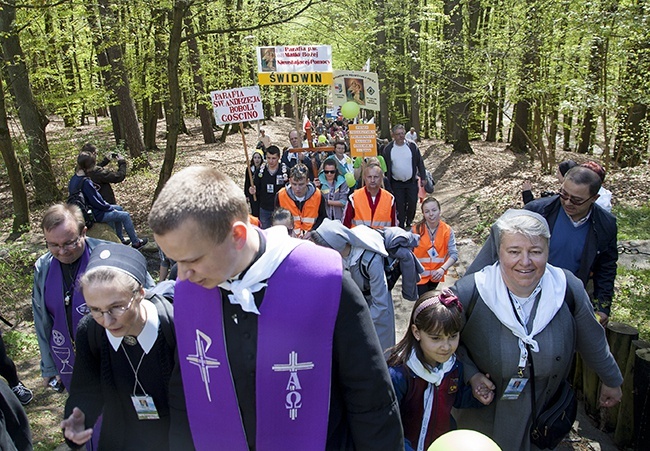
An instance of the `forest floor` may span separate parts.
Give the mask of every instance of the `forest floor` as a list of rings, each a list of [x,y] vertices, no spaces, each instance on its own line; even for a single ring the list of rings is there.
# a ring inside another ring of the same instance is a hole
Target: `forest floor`
[[[507,150],[504,143],[471,142],[475,154],[454,154],[450,145],[438,140],[423,139],[419,144],[429,170],[433,173],[436,184],[434,196],[441,202],[443,219],[453,227],[459,244],[460,262],[451,270],[446,285],[462,275],[480,247],[493,220],[508,208],[522,207],[520,191],[523,180],[531,180],[535,196],[545,190],[558,188],[555,175],[541,175],[539,162],[531,163],[529,155],[517,155]],[[226,143],[203,144],[199,123],[191,119],[186,121],[190,133],[179,137],[175,170],[194,164],[216,165],[243,187],[245,165],[244,149],[240,134],[228,136]],[[41,386],[37,352],[16,362],[24,384],[35,390],[35,400],[26,408],[33,430],[36,449],[53,449],[60,441],[59,423],[65,397]],[[105,120],[96,125],[84,125],[73,130],[65,129],[59,118],[53,118],[47,130],[51,149],[59,149],[52,163],[61,188],[65,187],[74,167],[77,151],[84,142],[95,142],[101,150],[111,143],[109,121]],[[151,170],[129,173],[125,181],[114,186],[118,201],[132,216],[139,234],[153,238],[146,220],[162,163],[164,151],[148,153]],[[634,206],[646,204],[650,198],[650,167],[642,167],[608,172],[605,185],[613,194],[613,203]],[[562,449],[588,450],[615,449],[608,436],[586,424],[590,421],[583,417],[579,431],[562,444]],[[32,209],[32,231],[24,235],[14,245],[32,252],[34,260],[45,251],[43,235],[40,231],[40,222],[44,208]],[[0,181],[0,242],[4,243],[10,232],[12,208],[11,195],[4,176]],[[262,126],[274,144],[282,148],[288,144],[288,133],[294,126],[294,120],[286,118],[274,118]],[[398,340],[402,337],[407,325],[412,303],[402,300],[399,283],[393,290]],[[30,301],[28,297],[14,312],[1,312],[16,323],[16,329],[26,332],[33,332]],[[157,273],[157,248],[152,242],[144,251],[150,261],[150,272]],[[249,156],[257,141],[257,129],[247,129],[246,134]],[[583,163],[588,156],[558,151],[556,161],[571,158]],[[164,120],[159,123],[159,147],[164,150]],[[1,244],[0,252],[3,256],[5,244]]]

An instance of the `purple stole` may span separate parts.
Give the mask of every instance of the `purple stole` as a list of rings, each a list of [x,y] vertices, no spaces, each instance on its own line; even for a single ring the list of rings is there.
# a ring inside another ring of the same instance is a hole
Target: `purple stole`
[[[70,335],[67,320],[64,297],[63,275],[60,262],[54,257],[49,268],[45,283],[44,296],[46,308],[53,321],[53,325],[50,337],[50,351],[64,385],[69,390],[75,358],[73,339]],[[76,335],[77,325],[87,312],[85,299],[81,290],[76,290],[78,277],[84,273],[89,259],[90,251],[87,242],[71,288],[72,316],[72,322],[73,336]]]
[[[256,447],[258,451],[325,449],[328,425],[334,327],[339,306],[342,280],[341,256],[334,251],[305,243],[296,247],[284,260],[269,279],[258,319],[258,335],[256,369]],[[209,290],[188,281],[176,283],[174,309],[178,352],[189,420],[195,447],[198,451],[220,449],[236,451],[248,449],[228,360],[223,327],[222,301],[219,287]]]

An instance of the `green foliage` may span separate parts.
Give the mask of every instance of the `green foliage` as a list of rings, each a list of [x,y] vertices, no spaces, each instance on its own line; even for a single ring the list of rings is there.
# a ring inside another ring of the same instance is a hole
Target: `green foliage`
[[[612,210],[617,218],[618,232],[618,240],[646,240],[650,239],[650,204],[645,205],[640,207],[617,206]]]
[[[612,309],[612,318],[616,321],[626,323],[635,327],[639,330],[640,338],[650,341],[650,270],[646,270],[628,269],[619,267],[617,272],[616,285],[616,289]]]
[[[24,360],[30,356],[37,355],[39,352],[38,344],[35,332],[26,333],[16,330],[12,330],[2,334],[2,337],[7,348],[8,355],[14,360]],[[28,329],[34,331],[33,326]]]
[[[0,292],[3,296],[2,312],[6,315],[10,312],[20,312],[19,306],[24,305],[24,300],[31,296],[32,276],[32,270],[35,257],[26,250],[15,247],[6,247],[0,254],[0,273],[2,276],[0,279]]]

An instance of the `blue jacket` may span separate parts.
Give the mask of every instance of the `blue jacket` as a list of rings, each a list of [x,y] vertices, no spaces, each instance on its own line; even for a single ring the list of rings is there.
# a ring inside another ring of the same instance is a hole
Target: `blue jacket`
[[[79,189],[81,183],[81,189],[88,205],[90,206],[97,222],[103,222],[104,213],[112,210],[113,209],[111,205],[105,201],[93,183],[88,177],[80,176],[75,174],[69,181],[68,189],[69,193],[73,193]]]

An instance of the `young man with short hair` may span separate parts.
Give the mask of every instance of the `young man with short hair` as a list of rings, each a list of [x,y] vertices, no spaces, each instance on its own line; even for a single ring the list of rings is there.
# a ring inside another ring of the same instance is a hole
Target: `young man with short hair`
[[[293,236],[300,238],[307,238],[310,231],[319,226],[327,215],[325,199],[322,195],[320,189],[317,189],[308,179],[308,168],[302,164],[298,164],[292,168],[290,172],[289,185],[281,189],[276,196],[276,208],[283,208],[291,212],[294,224],[293,231]]]
[[[276,146],[271,145],[266,150],[266,161],[262,165],[255,178],[254,183],[249,189],[250,194],[256,194],[260,204],[260,215],[259,219],[263,229],[271,227],[271,218],[275,205],[275,199],[277,194],[286,184],[288,180],[288,169],[284,163],[280,163],[280,149]]]
[[[149,218],[157,243],[169,257],[177,261],[178,269],[174,308],[180,371],[185,392],[189,420],[196,449],[252,449],[263,446],[270,449],[352,449],[401,450],[404,445],[398,406],[367,305],[360,291],[342,267],[340,254],[305,241],[292,238],[280,227],[262,231],[250,226],[245,196],[232,180],[213,167],[189,167],[172,176],[153,205]]]

